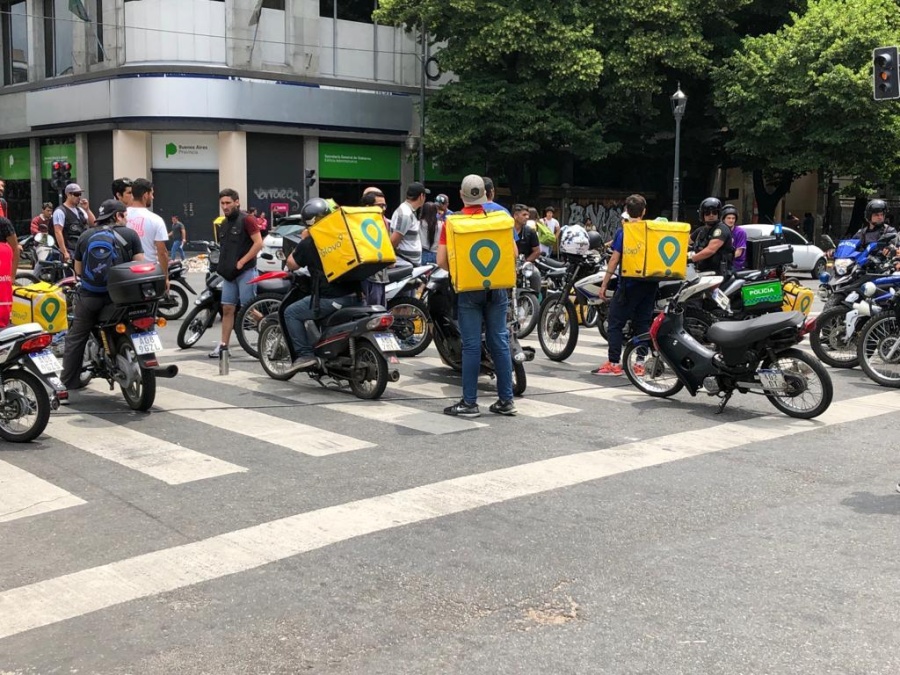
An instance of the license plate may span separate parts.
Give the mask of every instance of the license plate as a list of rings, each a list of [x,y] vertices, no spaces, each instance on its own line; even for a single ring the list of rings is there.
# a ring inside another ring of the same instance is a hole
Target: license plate
[[[29,356],[42,374],[54,374],[62,371],[62,365],[55,355],[49,350],[44,350],[40,352],[29,354]]]
[[[151,354],[162,350],[162,343],[156,331],[150,331],[145,333],[136,333],[131,336],[137,354],[142,355]]]
[[[756,372],[764,389],[769,390],[783,390],[785,387],[785,380],[783,374],[780,370],[762,369]]]
[[[726,310],[730,309],[730,301],[727,295],[719,289],[715,289],[712,295],[713,299],[716,303],[721,309]]]
[[[374,337],[379,348],[384,352],[395,352],[400,350],[400,345],[393,333],[376,333]]]

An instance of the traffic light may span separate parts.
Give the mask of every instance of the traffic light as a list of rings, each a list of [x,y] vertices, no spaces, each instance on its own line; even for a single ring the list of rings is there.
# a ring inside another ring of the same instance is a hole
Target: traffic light
[[[56,190],[62,190],[65,186],[65,184],[62,177],[63,171],[62,172],[63,163],[59,161],[54,161],[52,165],[51,186]]]
[[[306,188],[312,187],[316,182],[315,173],[316,175],[316,170],[312,169],[306,169],[305,172],[305,184]]]
[[[900,99],[900,63],[898,63],[898,50],[896,46],[878,48],[873,51],[873,69],[874,99],[879,100]]]
[[[62,177],[63,188],[72,182],[72,176],[71,172],[72,164],[66,161],[67,162],[62,162],[61,170],[62,172],[61,179]]]

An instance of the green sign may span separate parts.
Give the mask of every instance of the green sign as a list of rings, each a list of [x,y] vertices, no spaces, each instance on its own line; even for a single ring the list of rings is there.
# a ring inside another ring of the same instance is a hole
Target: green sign
[[[323,179],[355,179],[400,181],[401,154],[399,145],[385,146],[319,142],[319,176]]]
[[[27,145],[26,147],[6,148],[0,150],[0,177],[6,180],[30,180],[30,149]]]
[[[751,307],[759,304],[766,303],[782,304],[782,285],[780,281],[776,280],[757,284],[746,285],[741,289],[744,305],[746,307]]]
[[[45,180],[52,180],[52,163],[55,161],[67,161],[72,165],[71,172],[73,181],[77,176],[77,167],[75,159],[75,144],[62,144],[58,145],[47,145],[41,146],[41,177]]]

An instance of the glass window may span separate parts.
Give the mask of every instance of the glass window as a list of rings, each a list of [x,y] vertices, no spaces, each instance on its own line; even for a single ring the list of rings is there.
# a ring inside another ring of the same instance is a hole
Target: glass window
[[[26,22],[27,9],[25,0],[0,0],[0,30],[2,30],[3,56],[3,84],[15,84],[26,82],[28,78],[28,38]]]
[[[97,48],[96,59],[97,64],[105,60],[105,53],[102,46],[103,44],[103,0],[95,0],[96,5],[94,17],[95,23]]]
[[[44,0],[44,30],[46,73],[47,77],[72,74],[73,70],[73,30],[74,22],[82,20],[68,10],[68,0]]]
[[[335,2],[337,5],[337,19],[367,23],[373,23],[372,16],[373,11],[377,8],[377,0],[320,0],[320,16],[324,17],[333,18],[335,10]]]
[[[784,227],[784,232],[785,238],[788,243],[792,245],[806,245],[808,242],[798,233],[793,230]]]

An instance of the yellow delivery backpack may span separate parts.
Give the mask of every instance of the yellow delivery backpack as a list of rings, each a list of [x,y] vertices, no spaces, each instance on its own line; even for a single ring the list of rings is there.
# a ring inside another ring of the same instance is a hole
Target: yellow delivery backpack
[[[626,277],[634,277],[650,279],[671,280],[683,279],[686,275],[689,244],[690,225],[686,223],[651,221],[626,221],[622,223],[623,231],[623,250],[621,262],[621,276]]]
[[[314,224],[309,231],[320,256],[326,278],[330,282],[337,280],[354,280],[361,281],[396,262],[396,257],[380,207],[340,207]]]
[[[516,263],[517,251],[513,232],[514,222],[511,216],[502,210],[488,213],[471,215],[461,214],[451,214],[445,220],[446,237],[451,280],[456,291],[463,292],[491,289],[506,289],[516,287]]]
[[[65,297],[60,287],[44,282],[39,282],[23,287],[16,287],[13,292],[13,301],[11,317],[11,325],[21,325],[34,322],[39,324],[49,333],[57,333],[67,329],[67,310]]]
[[[783,286],[783,298],[782,311],[800,311],[805,315],[809,315],[815,295],[812,290],[793,281],[786,281]]]

